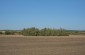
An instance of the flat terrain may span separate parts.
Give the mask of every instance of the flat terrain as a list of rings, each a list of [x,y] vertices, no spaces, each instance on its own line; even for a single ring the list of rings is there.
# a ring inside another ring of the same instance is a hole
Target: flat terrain
[[[15,35],[0,35],[0,55],[85,55],[85,36],[80,35],[78,36],[73,36],[75,35],[71,36],[73,35],[69,36],[62,36],[64,37],[60,36],[29,36],[25,37],[27,36]]]

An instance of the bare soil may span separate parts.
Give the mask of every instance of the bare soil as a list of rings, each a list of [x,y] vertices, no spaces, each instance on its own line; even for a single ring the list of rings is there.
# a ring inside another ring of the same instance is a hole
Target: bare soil
[[[73,36],[75,35],[67,36],[29,36],[15,35],[0,35],[0,55],[85,55],[85,36],[83,35],[77,35]]]

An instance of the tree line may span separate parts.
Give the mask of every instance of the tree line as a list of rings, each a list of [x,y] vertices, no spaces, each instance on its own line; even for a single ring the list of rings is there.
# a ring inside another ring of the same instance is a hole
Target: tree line
[[[25,28],[21,31],[22,35],[27,36],[68,36],[70,34],[64,29],[56,29],[46,28],[40,29],[33,27],[31,28]]]
[[[21,30],[0,30],[0,35],[18,35],[31,36],[63,36],[76,35],[85,35],[85,31],[83,30],[84,31],[79,30],[81,31],[77,30],[66,30],[61,28],[59,29],[45,28],[41,29],[33,27],[29,28],[25,28]]]

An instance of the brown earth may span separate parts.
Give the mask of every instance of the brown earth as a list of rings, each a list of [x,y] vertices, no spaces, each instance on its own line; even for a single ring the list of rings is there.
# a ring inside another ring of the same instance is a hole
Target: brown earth
[[[24,36],[16,35],[17,36],[13,35],[0,35],[0,55],[85,55],[85,36],[80,35],[76,35],[74,36],[75,35],[67,36],[26,36],[28,37]]]

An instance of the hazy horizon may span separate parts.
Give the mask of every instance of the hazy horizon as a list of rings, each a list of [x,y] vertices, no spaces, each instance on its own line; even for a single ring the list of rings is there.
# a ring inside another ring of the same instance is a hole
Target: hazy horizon
[[[85,30],[85,0],[35,0],[37,1],[33,0],[0,0],[0,30],[6,30],[6,29],[10,30],[8,29],[13,30],[20,30],[24,28],[34,27],[39,28],[46,28],[44,27],[51,28],[62,28],[70,30]]]

